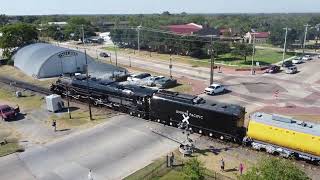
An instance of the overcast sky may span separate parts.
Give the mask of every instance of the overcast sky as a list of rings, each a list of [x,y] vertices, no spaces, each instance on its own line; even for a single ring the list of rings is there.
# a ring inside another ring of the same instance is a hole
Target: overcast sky
[[[56,14],[131,14],[160,13],[164,11],[168,11],[172,13],[179,13],[183,12],[192,13],[271,13],[278,12],[282,13],[299,12],[320,12],[320,0],[0,0],[0,14],[15,15],[33,15]]]

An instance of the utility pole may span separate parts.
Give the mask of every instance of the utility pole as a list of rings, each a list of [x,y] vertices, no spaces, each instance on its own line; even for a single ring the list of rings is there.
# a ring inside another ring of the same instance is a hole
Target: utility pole
[[[85,46],[85,40],[84,37],[85,39],[84,30],[84,25],[81,25],[82,29],[82,36],[83,46]]]
[[[211,46],[210,50],[211,48],[210,52],[211,56],[211,62],[210,65],[211,63],[210,68],[211,66],[210,71],[210,85],[213,84],[213,80],[214,70],[214,54],[213,50],[214,52],[213,47],[213,38],[211,35],[211,42],[210,40],[211,44],[210,46]]]
[[[169,66],[170,74],[170,79],[172,79],[172,56],[170,52],[170,62]]]
[[[142,26],[141,25],[137,27],[138,37],[138,52],[140,52],[140,30]]]
[[[69,95],[70,95],[69,87],[67,84],[67,105],[68,109],[69,119],[72,119],[70,109],[70,99]]]
[[[285,38],[283,52],[282,64],[284,64],[285,55],[286,51],[287,37],[288,31],[288,27],[284,28],[285,30]]]
[[[116,62],[116,67],[117,65],[117,52],[116,45],[114,45],[115,56]]]
[[[89,81],[88,68],[88,64],[86,51],[85,49],[85,53],[86,69],[86,74],[87,90],[87,101],[89,109],[89,112],[90,120],[93,120],[92,117],[91,105],[90,100],[91,100],[89,86]]]
[[[307,35],[308,27],[311,25],[307,24],[303,26],[305,27],[305,33],[303,45],[303,56],[305,53],[305,46]]]
[[[255,49],[255,32],[251,34],[253,34],[253,50],[252,59],[251,74],[254,75],[255,74],[254,71],[254,63]]]
[[[318,44],[319,36],[320,24],[316,25],[315,27],[317,30],[316,41],[315,52],[317,52]]]

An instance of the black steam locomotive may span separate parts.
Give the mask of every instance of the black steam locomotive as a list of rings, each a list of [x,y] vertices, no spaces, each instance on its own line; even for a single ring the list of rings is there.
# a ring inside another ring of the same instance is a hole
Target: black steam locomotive
[[[240,142],[245,135],[244,121],[245,113],[245,108],[237,105],[227,104],[205,100],[199,97],[175,92],[160,90],[156,90],[144,87],[133,85],[124,85],[117,82],[92,78],[87,79],[81,75],[76,77],[63,77],[56,81],[51,87],[51,92],[64,96],[68,96],[81,101],[86,101],[89,95],[91,103],[97,106],[105,106],[115,110],[127,113],[131,115],[154,121],[168,125],[179,127],[182,121],[186,122],[190,130],[198,133],[223,139],[227,139]]]

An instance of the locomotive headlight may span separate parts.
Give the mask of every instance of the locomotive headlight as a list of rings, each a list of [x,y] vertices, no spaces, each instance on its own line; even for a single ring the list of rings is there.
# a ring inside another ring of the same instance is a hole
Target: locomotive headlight
[[[199,134],[202,134],[202,130],[199,130]]]
[[[172,122],[170,122],[170,126],[172,126]]]
[[[156,121],[160,123],[160,119],[159,119]]]
[[[209,133],[210,138],[212,136],[214,135],[211,133]]]

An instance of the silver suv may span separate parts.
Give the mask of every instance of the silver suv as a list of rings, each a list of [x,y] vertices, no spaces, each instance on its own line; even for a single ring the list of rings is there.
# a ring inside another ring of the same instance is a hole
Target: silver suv
[[[295,66],[290,66],[292,67],[288,67],[285,69],[285,73],[290,74],[298,73],[297,72],[297,67]]]

